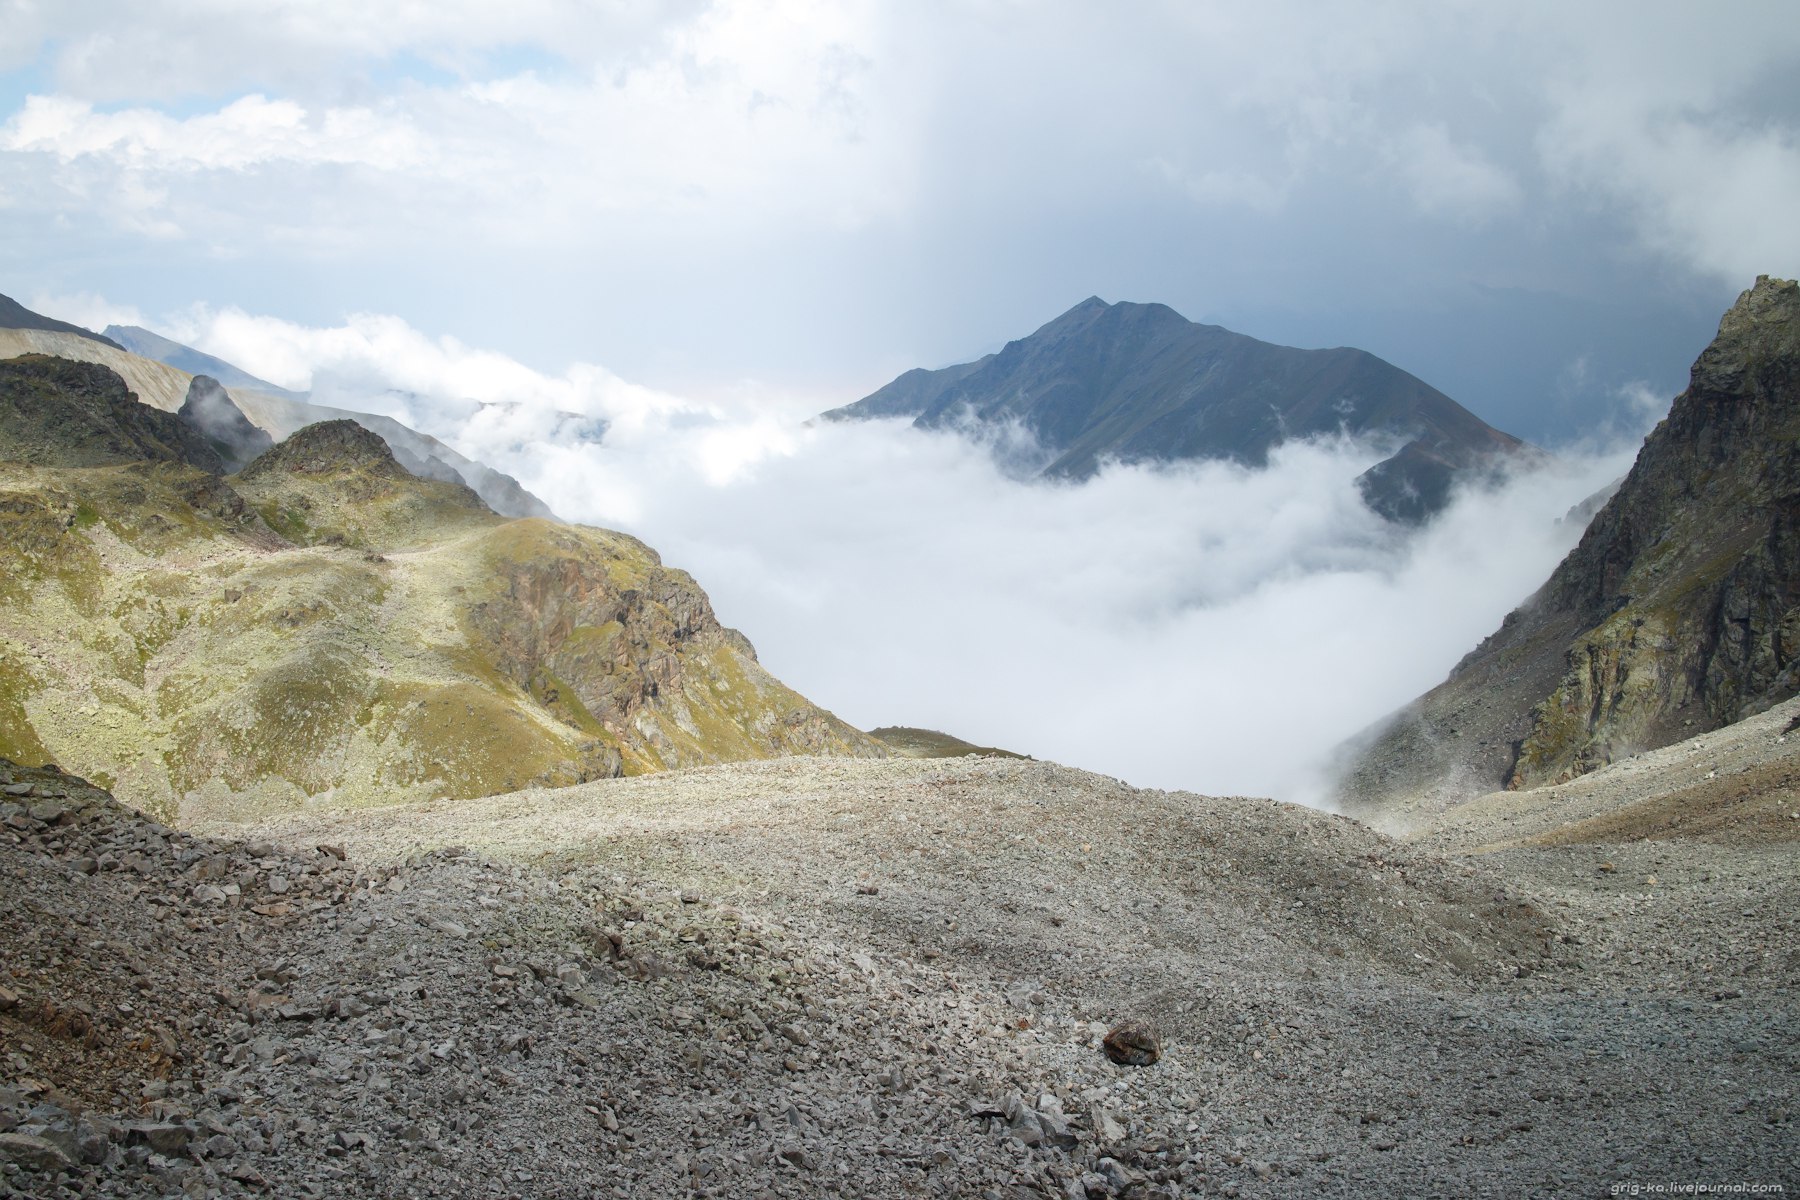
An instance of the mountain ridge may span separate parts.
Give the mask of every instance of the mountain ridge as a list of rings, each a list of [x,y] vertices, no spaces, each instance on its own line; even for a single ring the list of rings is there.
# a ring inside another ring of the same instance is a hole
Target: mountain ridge
[[[249,389],[303,400],[304,394],[268,382],[224,360],[195,349],[139,326],[114,325],[107,326],[103,333],[105,339],[129,352],[167,364],[195,376],[209,376],[230,389]]]
[[[101,364],[119,373],[139,400],[153,408],[176,413],[186,402],[196,375],[178,365],[182,362],[212,368],[200,374],[253,380],[262,387],[225,385],[226,394],[244,417],[277,442],[303,425],[322,420],[350,418],[381,435],[413,474],[468,484],[502,515],[556,518],[552,510],[514,478],[456,452],[437,439],[386,416],[311,404],[304,396],[270,386],[233,365],[144,330],[140,342],[173,360],[143,355],[87,330],[34,313],[0,296],[0,358],[34,352]]]
[[[1366,351],[1349,348],[1305,350],[1279,346],[1216,326],[1191,322],[1164,304],[1104,301],[1095,295],[1027,335],[978,360],[934,371],[915,368],[853,404],[824,413],[829,420],[909,416],[919,428],[942,428],[970,418],[989,424],[1018,420],[1050,454],[1041,472],[1050,477],[1086,478],[1108,458],[1129,462],[1222,458],[1262,466],[1273,448],[1289,438],[1347,434],[1388,440],[1395,451],[1357,481],[1370,507],[1395,521],[1420,522],[1442,508],[1455,481],[1502,468],[1511,458],[1543,453],[1485,423],[1439,391]]]

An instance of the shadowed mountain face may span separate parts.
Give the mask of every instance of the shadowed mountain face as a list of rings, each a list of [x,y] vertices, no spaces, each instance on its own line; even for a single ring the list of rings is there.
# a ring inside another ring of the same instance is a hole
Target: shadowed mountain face
[[[379,436],[348,420],[311,423],[225,480],[213,446],[183,419],[138,403],[115,373],[95,364],[29,357],[0,363],[0,652],[0,758],[57,763],[109,781],[125,797],[166,817],[204,813],[223,819],[327,798],[342,803],[485,795],[512,788],[791,753],[885,756],[884,747],[792,692],[762,669],[744,636],[721,625],[697,584],[635,539],[605,530],[499,517],[465,484],[411,475]]]
[[[1354,809],[1451,804],[1485,792],[1563,782],[1621,758],[1740,720],[1800,692],[1800,286],[1763,277],[1724,315],[1717,338],[1694,363],[1689,385],[1646,441],[1633,468],[1547,583],[1457,667],[1448,680],[1394,717],[1351,752],[1342,795]]]
[[[1162,304],[1109,303],[1092,297],[1035,332],[976,362],[933,371],[912,370],[861,401],[826,414],[834,418],[912,417],[918,427],[938,428],[970,419],[993,425],[1019,421],[1053,457],[1043,469],[1046,475],[1080,478],[1090,475],[1109,457],[1127,462],[1222,458],[1262,466],[1272,448],[1290,439],[1342,433],[1388,439],[1399,451],[1358,480],[1367,503],[1392,520],[1418,521],[1442,508],[1457,477],[1496,468],[1529,447],[1490,426],[1435,389],[1377,357],[1356,349],[1302,350],[1277,346],[1214,326],[1195,324]]]

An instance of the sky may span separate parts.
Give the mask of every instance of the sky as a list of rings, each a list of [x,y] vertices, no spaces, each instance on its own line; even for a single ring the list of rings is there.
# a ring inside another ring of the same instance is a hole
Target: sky
[[[1297,763],[1429,685],[1544,576],[1576,533],[1553,519],[1622,467],[1733,299],[1757,274],[1800,275],[1800,27],[1787,3],[1402,4],[767,1],[442,0],[429,6],[342,0],[0,0],[0,291],[64,320],[142,324],[325,400],[404,416],[538,489],[565,517],[631,528],[692,572],[783,678],[860,724],[924,723],[1164,786],[1304,792]],[[1368,447],[1298,446],[1262,477],[1213,468],[1113,469],[1083,489],[1019,485],[966,438],[806,426],[808,415],[859,398],[908,368],[966,361],[1027,333],[1086,297],[1167,303],[1186,316],[1289,345],[1359,345],[1415,373],[1499,427],[1559,451],[1558,475],[1473,497],[1417,539],[1369,524],[1347,489]],[[1279,714],[1304,732],[1305,754],[1246,732],[1255,715]],[[607,417],[605,445],[572,443],[560,412]]]

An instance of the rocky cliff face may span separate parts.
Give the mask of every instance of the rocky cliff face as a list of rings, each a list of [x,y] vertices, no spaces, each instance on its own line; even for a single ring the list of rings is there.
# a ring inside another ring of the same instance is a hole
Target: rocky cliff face
[[[1739,720],[1800,691],[1800,286],[1763,277],[1724,315],[1718,336],[1694,364],[1689,385],[1646,441],[1635,466],[1549,581],[1439,687],[1401,714],[1352,756],[1346,799],[1362,805],[1429,793],[1445,803],[1502,786],[1527,787],[1564,781],[1615,759]]]
[[[1020,421],[1050,455],[1045,474],[1079,478],[1092,474],[1103,460],[1150,461],[1229,459],[1259,466],[1285,440],[1344,433],[1383,439],[1398,450],[1358,480],[1365,501],[1391,520],[1419,521],[1442,509],[1454,481],[1504,466],[1513,456],[1538,453],[1490,426],[1423,381],[1366,352],[1354,349],[1304,350],[1270,344],[1225,329],[1191,322],[1163,304],[1105,303],[1094,297],[987,358],[935,371],[911,370],[869,397],[826,415],[836,418],[911,417],[920,427],[944,427],[971,419],[994,424]]]
[[[885,755],[879,743],[805,701],[760,667],[748,639],[719,623],[705,594],[687,573],[664,567],[653,549],[624,535],[530,519],[511,524],[482,539],[487,580],[467,617],[501,671],[567,724],[618,745],[627,769],[644,770],[779,753]]]
[[[465,797],[679,765],[800,752],[881,755],[881,746],[784,687],[760,668],[744,639],[719,625],[702,590],[636,540],[609,531],[498,517],[466,486],[410,476],[378,436],[349,421],[310,425],[227,480],[192,466],[158,438],[90,437],[79,422],[8,421],[3,414],[85,411],[101,405],[214,452],[184,421],[135,403],[115,375],[87,364],[27,364],[0,370],[0,552],[10,567],[0,582],[0,756],[79,769],[163,816],[245,814],[309,802],[371,803],[423,796]],[[77,448],[57,451],[57,430],[73,430]]]

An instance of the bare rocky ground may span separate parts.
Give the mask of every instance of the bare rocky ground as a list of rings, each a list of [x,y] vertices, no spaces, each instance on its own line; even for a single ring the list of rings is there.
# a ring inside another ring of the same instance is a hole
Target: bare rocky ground
[[[804,759],[715,767],[477,800],[292,817],[270,825],[177,832],[142,820],[67,775],[0,769],[0,1193],[33,1196],[798,1196],[1597,1195],[1619,1185],[1800,1183],[1796,1111],[1794,818],[1785,708],[1742,728],[1738,749],[1713,744],[1712,781],[1737,774],[1760,815],[1698,830],[1605,821],[1653,792],[1694,782],[1650,761],[1589,777],[1585,799],[1536,792],[1465,805],[1400,841],[1343,818],[1269,802],[1144,791],[1054,764],[991,759],[858,761]],[[1149,1067],[1116,1067],[1100,1052],[1102,1034],[1126,1019],[1156,1028],[1163,1057]]]

